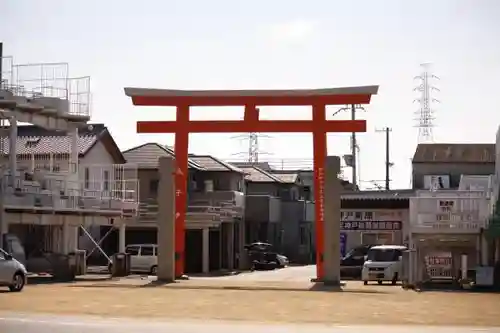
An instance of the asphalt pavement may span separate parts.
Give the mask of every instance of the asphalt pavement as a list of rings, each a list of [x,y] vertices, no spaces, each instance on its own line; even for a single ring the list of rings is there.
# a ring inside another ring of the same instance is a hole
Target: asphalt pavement
[[[236,322],[209,321],[162,321],[123,319],[117,318],[105,319],[97,317],[77,316],[60,316],[11,313],[0,313],[0,332],[5,333],[88,333],[100,329],[105,329],[107,333],[140,333],[145,332],[154,333],[174,332],[179,333],[203,333],[207,332],[232,333],[236,332],[241,333],[297,333],[301,332],[320,333],[399,333],[403,332],[408,333],[456,333],[483,332],[500,333],[500,328],[435,327],[421,326],[330,326],[310,324],[299,324],[295,325],[287,324],[263,324]]]

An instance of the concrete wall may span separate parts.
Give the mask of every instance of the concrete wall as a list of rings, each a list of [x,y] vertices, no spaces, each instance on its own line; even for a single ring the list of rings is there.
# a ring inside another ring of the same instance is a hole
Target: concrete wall
[[[277,183],[251,182],[246,182],[246,194],[249,195],[267,195],[277,197],[279,196],[279,184]]]
[[[427,163],[412,163],[412,184],[414,189],[424,189],[424,175],[438,175],[442,174],[446,175],[450,175],[450,188],[458,188],[460,180],[460,176],[463,174],[468,175],[488,175],[495,174],[495,163]]]
[[[245,220],[251,223],[265,223],[267,222],[276,223],[280,221],[282,216],[281,201],[280,199],[272,196],[266,195],[246,195],[245,202]]]

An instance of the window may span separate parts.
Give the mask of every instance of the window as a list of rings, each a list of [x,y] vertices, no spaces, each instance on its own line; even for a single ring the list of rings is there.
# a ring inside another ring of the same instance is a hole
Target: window
[[[243,187],[243,180],[239,180],[237,183],[237,191],[239,192],[243,192],[244,188]]]
[[[84,170],[84,180],[85,184],[84,185],[85,189],[89,189],[90,185],[90,172],[89,168],[86,167]]]
[[[128,246],[126,249],[126,253],[132,256],[137,256],[139,253],[139,247],[137,246]]]
[[[364,215],[364,219],[367,220],[372,220],[373,218],[373,212],[365,212]]]
[[[454,201],[450,200],[440,200],[439,203],[439,207],[442,212],[449,212],[453,209],[454,203]]]
[[[152,179],[154,180],[150,180],[149,189],[150,195],[152,195],[154,196],[158,194],[158,192],[159,180],[157,179]]]
[[[362,212],[355,212],[355,219],[359,220],[362,219]]]
[[[141,256],[154,256],[154,250],[153,246],[142,246],[141,249]]]
[[[371,261],[380,262],[387,262],[398,261],[400,256],[402,255],[402,254],[401,250],[391,249],[371,249],[368,251],[368,255],[367,259]]]
[[[109,171],[105,170],[103,174],[104,176],[104,185],[103,183],[104,187],[104,191],[108,191],[109,189]]]

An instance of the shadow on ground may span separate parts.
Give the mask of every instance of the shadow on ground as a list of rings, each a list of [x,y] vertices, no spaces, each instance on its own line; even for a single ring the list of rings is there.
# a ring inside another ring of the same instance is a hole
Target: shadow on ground
[[[99,288],[138,289],[157,288],[161,287],[169,289],[190,290],[219,290],[254,291],[270,291],[307,292],[340,292],[364,294],[389,294],[389,292],[377,290],[372,290],[368,289],[364,290],[360,289],[344,289],[340,287],[328,286],[319,283],[307,288],[279,286],[253,285],[198,285],[179,282],[167,283],[155,281],[152,281],[146,284],[137,285],[125,284],[103,284],[99,283],[82,285],[83,284],[71,284],[66,287],[79,288]]]
[[[50,276],[40,276],[28,277],[28,285],[41,285],[60,284],[62,283],[67,284],[69,283],[74,284],[82,282],[98,282],[113,281],[112,277],[108,275],[100,275],[102,276],[91,277],[93,278],[83,277],[77,277],[71,280],[57,279]]]

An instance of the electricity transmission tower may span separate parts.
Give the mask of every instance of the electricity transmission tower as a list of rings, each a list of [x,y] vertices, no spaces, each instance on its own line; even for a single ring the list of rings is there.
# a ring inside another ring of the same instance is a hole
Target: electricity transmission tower
[[[415,112],[417,124],[415,125],[418,129],[418,143],[433,142],[433,130],[435,117],[434,116],[435,111],[433,105],[440,102],[440,101],[432,96],[435,91],[439,92],[439,89],[434,86],[434,82],[440,78],[432,74],[430,63],[425,63],[420,65],[421,69],[421,74],[413,78],[419,82],[418,86],[414,88],[414,91],[418,91],[420,94],[419,98],[415,99],[414,102],[419,102],[419,109]]]
[[[247,134],[231,137],[234,139],[238,139],[248,141],[248,150],[245,152],[239,152],[232,155],[241,155],[245,156],[245,161],[252,164],[259,162],[259,155],[267,155],[270,153],[263,151],[261,151],[259,145],[259,138],[264,137],[269,138],[269,136],[260,133],[252,132]]]

